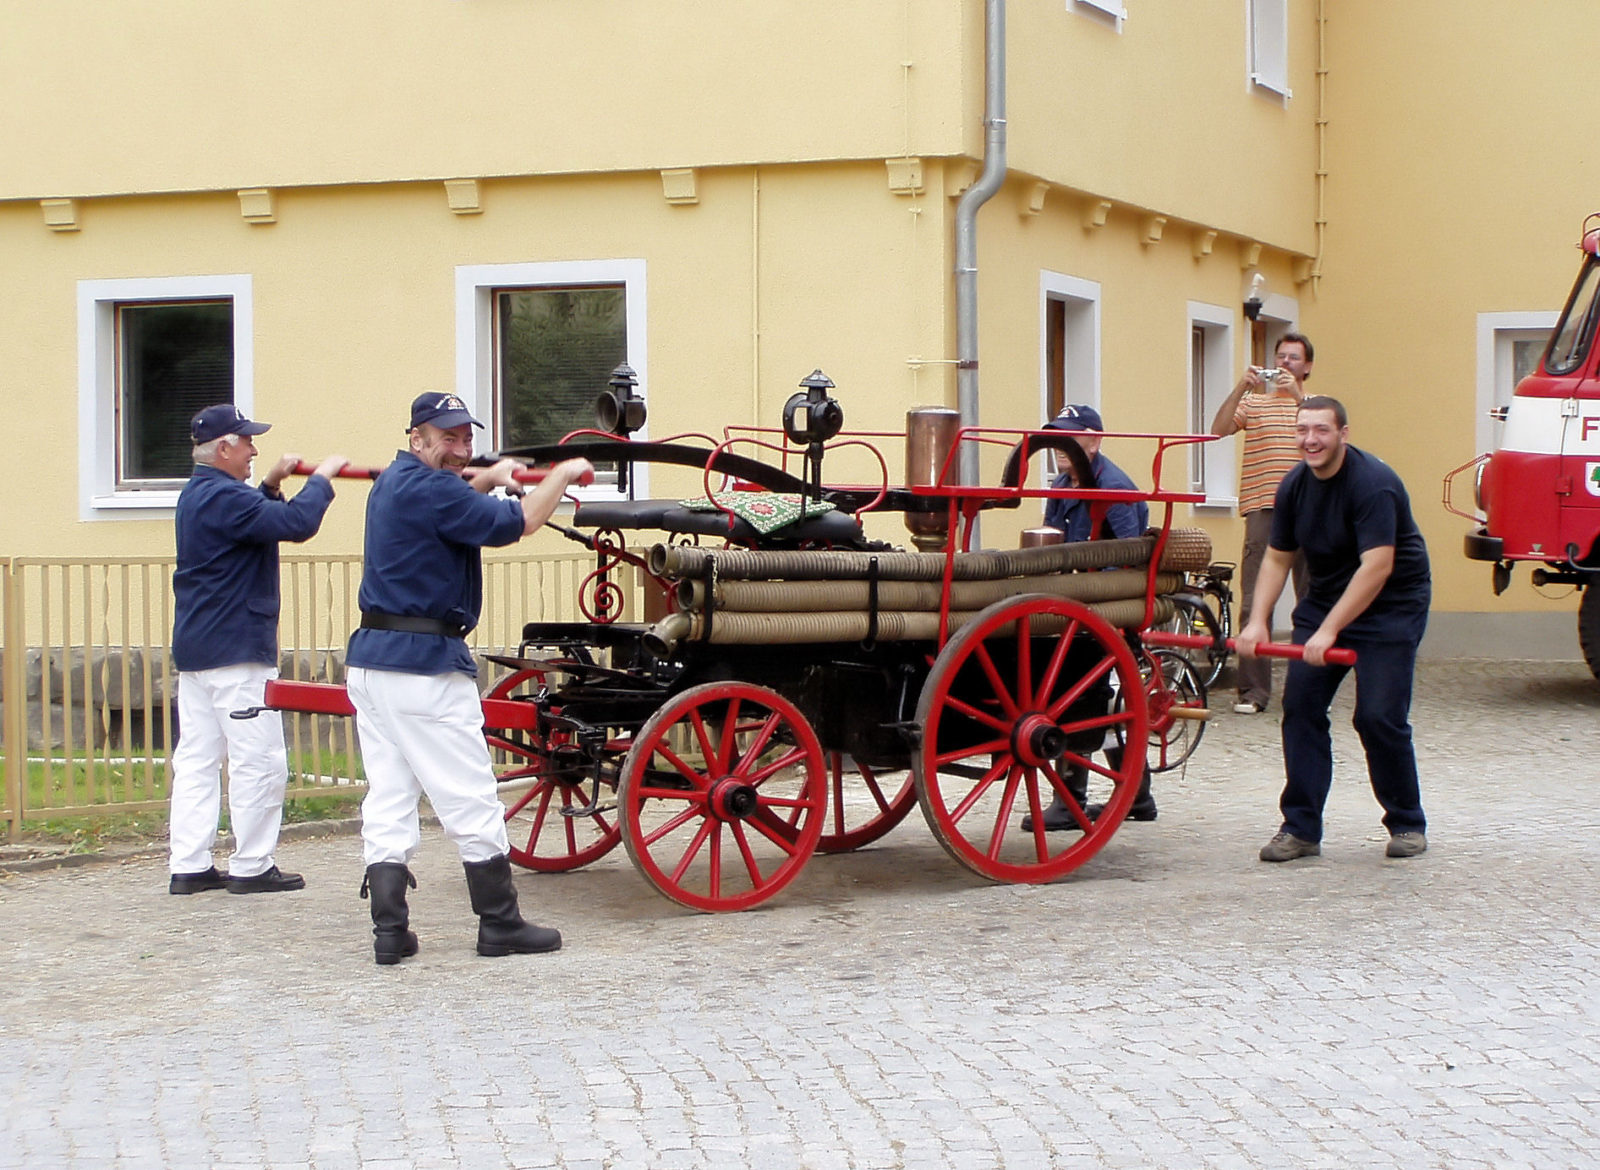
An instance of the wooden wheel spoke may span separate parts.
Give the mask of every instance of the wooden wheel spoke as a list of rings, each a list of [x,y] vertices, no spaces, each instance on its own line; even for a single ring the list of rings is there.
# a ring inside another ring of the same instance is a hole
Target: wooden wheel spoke
[[[697,708],[689,712],[688,719],[700,748],[708,772],[714,771],[718,757],[707,728],[703,712]],[[657,746],[656,750],[672,759],[677,759],[663,743]]]
[[[697,818],[704,818],[704,808],[697,805],[689,807],[671,817],[663,824],[644,836],[643,840],[646,845],[652,845],[679,829],[685,824]]]
[[[782,798],[763,797],[756,811],[746,821],[787,853],[793,853],[796,839],[793,830],[803,813],[816,809],[816,802],[806,797]],[[785,819],[778,816],[775,809],[788,809],[791,817]]]
[[[668,762],[675,770],[694,785],[695,789],[703,792],[709,789],[710,783],[708,776],[685,761],[663,742],[656,746],[655,752]]]
[[[865,787],[877,806],[880,812],[887,812],[890,807],[890,802],[885,796],[874,774],[864,765],[858,763],[857,767],[861,775]]]
[[[1115,659],[1108,654],[1091,670],[1087,672],[1061,696],[1050,703],[1046,708],[1046,714],[1053,720],[1059,722],[1063,714],[1071,705],[1080,700],[1089,689],[1104,678],[1116,666]]]
[[[1006,784],[1000,798],[1000,807],[995,817],[987,849],[987,855],[992,861],[999,858],[1020,782],[1025,770],[1021,765],[1014,762],[1007,772]]]
[[[839,753],[831,753],[829,761],[828,777],[829,785],[829,798],[833,832],[838,835],[844,832],[845,824],[843,755]],[[873,790],[876,798],[875,787],[869,777],[868,782],[869,790]]]
[[[750,881],[753,887],[759,888],[765,881],[758,861],[755,857],[745,833],[743,824],[736,822],[730,826],[732,835],[736,843]],[[787,854],[791,854],[792,850],[780,842],[776,842]]]
[[[706,819],[699,825],[671,875],[673,881],[680,883],[699,851],[718,826],[718,822]],[[667,832],[681,825],[686,818],[679,817],[670,824],[652,835],[647,839],[651,844],[658,840]],[[710,855],[714,883],[718,869],[717,858],[717,850],[713,848]]]
[[[932,758],[934,763],[939,766],[968,759],[973,756],[986,755],[1009,754],[1010,746],[1009,738],[989,741],[968,747],[956,749],[949,752],[935,754]]]
[[[738,716],[740,699],[736,697],[729,700],[721,731],[719,753],[715,758],[717,768],[724,773],[730,772],[739,756],[738,746]],[[713,762],[708,759],[708,770]]]
[[[740,770],[736,770],[735,775],[744,774],[744,778],[753,786],[759,788],[776,774],[804,760],[806,754],[798,748],[794,748],[777,759],[766,764],[753,773],[745,774],[741,772],[755,757],[748,757],[746,761],[741,761]]]
[[[947,700],[947,707],[1008,736],[1010,731],[1016,722],[1019,714],[1013,709],[1010,719],[1002,719],[951,695]]]
[[[759,760],[771,742],[782,717],[776,712],[771,712],[754,731],[754,738],[741,749],[735,747],[734,752],[727,757],[729,774],[749,777],[750,770],[755,762]],[[791,753],[790,758],[799,753]],[[760,782],[752,779],[753,784]],[[765,774],[770,774],[770,767]]]
[[[534,797],[544,795],[547,800],[548,787],[544,785],[532,785],[520,797],[507,807],[506,818],[509,819],[522,811]]]
[[[1005,725],[1013,724],[1020,716],[1020,709],[1015,698],[1002,680],[998,669],[985,645],[980,642],[975,645],[972,658],[977,661],[987,678],[1009,722]],[[947,695],[947,701],[953,701],[954,697]]]
[[[1092,827],[1092,823],[1088,818],[1086,810],[1070,791],[1065,778],[1052,764],[1046,764],[1043,769],[1050,781],[1054,793],[1060,796],[1071,814],[1078,823],[1081,830],[1087,833]],[[1035,812],[1035,830],[1042,830],[1042,813]],[[1080,757],[1076,757],[1078,762],[1086,762]]]
[[[1030,617],[1024,615],[1018,619],[1016,631],[1017,657],[1017,680],[1014,694],[1021,709],[1030,709],[1033,705],[1032,649]]]
[[[1038,695],[1048,696],[1054,691],[1073,643],[1073,638],[1079,627],[1079,623],[1074,620],[1067,627],[1056,641],[1048,666],[1037,691]]]
[[[951,819],[955,822],[961,821],[988,791],[998,777],[1010,766],[1007,757],[994,764],[989,771],[975,781],[965,798],[951,810]]]

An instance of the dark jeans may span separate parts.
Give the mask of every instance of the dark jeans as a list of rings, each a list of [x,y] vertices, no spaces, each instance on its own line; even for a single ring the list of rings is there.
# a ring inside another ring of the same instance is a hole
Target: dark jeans
[[[1365,750],[1369,777],[1375,797],[1384,809],[1383,823],[1391,834],[1426,831],[1409,717],[1418,640],[1351,644],[1356,653],[1356,701],[1353,723]],[[1287,781],[1279,803],[1284,819],[1282,830],[1308,842],[1321,841],[1323,812],[1334,775],[1329,710],[1339,686],[1352,668],[1341,666],[1314,667],[1291,659],[1283,694],[1282,738]],[[1301,645],[1315,630],[1296,626],[1294,642]]]
[[[1239,618],[1236,630],[1242,630],[1250,619],[1256,582],[1267,549],[1272,526],[1273,508],[1268,507],[1245,514],[1245,533],[1238,584]],[[1270,703],[1272,688],[1272,658],[1245,658],[1241,656],[1234,659],[1239,702],[1255,702],[1265,709]],[[1304,554],[1297,551],[1291,572],[1291,579],[1297,600],[1304,595],[1308,572]]]

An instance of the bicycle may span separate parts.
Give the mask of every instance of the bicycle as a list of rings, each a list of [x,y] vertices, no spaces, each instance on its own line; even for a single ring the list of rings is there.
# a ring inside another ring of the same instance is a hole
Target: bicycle
[[[1178,592],[1170,596],[1177,610],[1173,619],[1161,628],[1174,633],[1200,636],[1210,639],[1211,645],[1204,651],[1185,651],[1207,689],[1214,686],[1221,674],[1231,653],[1226,643],[1233,635],[1232,613],[1233,595],[1230,583],[1237,565],[1230,562],[1213,562],[1204,571],[1186,574],[1184,583]]]

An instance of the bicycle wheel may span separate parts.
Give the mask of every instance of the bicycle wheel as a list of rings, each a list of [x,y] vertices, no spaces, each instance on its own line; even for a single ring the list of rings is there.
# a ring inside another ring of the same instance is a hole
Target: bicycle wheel
[[[1166,772],[1184,765],[1199,745],[1206,727],[1207,693],[1199,671],[1183,653],[1174,647],[1146,648],[1140,664],[1145,697],[1149,712],[1147,764],[1152,773]],[[1127,746],[1121,725],[1113,729],[1118,746]],[[1123,707],[1123,696],[1118,692],[1113,709],[1120,711]]]
[[[1231,652],[1226,648],[1225,640],[1228,635],[1224,622],[1201,595],[1193,593],[1177,593],[1169,596],[1175,607],[1174,618],[1158,628],[1178,634],[1198,636],[1209,639],[1213,645],[1207,648],[1181,651],[1195,669],[1204,686],[1209,689],[1219,678]]]

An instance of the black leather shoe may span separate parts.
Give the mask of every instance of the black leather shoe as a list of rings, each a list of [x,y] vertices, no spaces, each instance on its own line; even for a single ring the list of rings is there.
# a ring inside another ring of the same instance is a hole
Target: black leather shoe
[[[1151,822],[1157,820],[1158,810],[1153,800],[1144,805],[1136,801],[1129,811],[1125,819],[1130,821]],[[1105,808],[1105,804],[1095,804],[1088,807],[1087,814],[1091,820],[1098,820]]]
[[[1044,809],[1042,815],[1045,832],[1082,831],[1082,827],[1068,806],[1063,802],[1057,800]],[[1025,814],[1021,823],[1021,831],[1025,833],[1033,833],[1033,819],[1031,814]],[[1095,815],[1094,806],[1084,805],[1085,815],[1092,821]]]
[[[228,881],[228,877],[213,866],[205,871],[171,875],[169,885],[169,893],[173,895],[186,895],[224,888]]]
[[[283,872],[275,865],[262,873],[247,877],[237,877],[229,875],[226,880],[227,890],[232,894],[247,894],[269,892],[283,892],[304,889],[305,883],[303,875]]]

